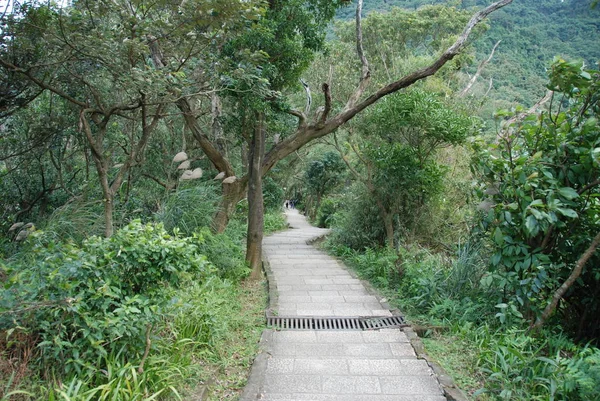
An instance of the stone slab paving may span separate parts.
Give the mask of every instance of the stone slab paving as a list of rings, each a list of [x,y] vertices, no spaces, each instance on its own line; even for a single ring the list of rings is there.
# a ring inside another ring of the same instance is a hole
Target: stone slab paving
[[[406,335],[399,328],[369,331],[281,331],[265,330],[261,342],[261,352],[254,363],[250,379],[241,399],[245,401],[257,400],[276,401],[446,401],[439,383],[426,360],[418,359]],[[327,234],[327,230],[311,227],[302,216],[294,209],[286,211],[290,229],[266,238],[263,243],[263,252],[270,265],[271,276],[269,285],[277,290],[278,302],[272,302],[271,312],[281,316],[392,316],[391,312],[336,260],[306,242]]]

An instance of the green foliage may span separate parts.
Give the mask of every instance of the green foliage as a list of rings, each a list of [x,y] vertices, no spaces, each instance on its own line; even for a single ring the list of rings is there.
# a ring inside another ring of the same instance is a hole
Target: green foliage
[[[345,1],[341,0],[332,1],[316,0],[296,0],[286,1],[277,0],[269,2],[265,15],[254,25],[252,30],[243,36],[231,41],[224,49],[224,55],[236,65],[237,69],[246,68],[248,73],[256,75],[257,81],[261,81],[268,86],[270,90],[279,91],[291,86],[297,86],[300,75],[308,66],[316,52],[323,48],[325,36],[325,28],[334,15],[335,11]],[[248,53],[254,54],[254,60],[248,58]],[[241,82],[235,82],[239,89]],[[257,64],[261,67],[256,71]],[[240,59],[247,59],[240,63]]]
[[[244,262],[244,250],[238,241],[234,241],[228,234],[214,234],[207,226],[198,231],[194,236],[198,241],[198,251],[202,254],[217,268],[219,275],[230,280],[237,281],[248,274],[249,270]]]
[[[110,354],[122,350],[132,361],[139,357],[145,343],[142,339],[147,329],[159,321],[169,296],[170,289],[179,286],[181,272],[192,272],[197,280],[203,280],[213,269],[204,256],[199,254],[195,239],[168,235],[161,225],[144,225],[133,221],[109,239],[94,237],[84,241],[81,247],[67,243],[34,244],[31,249],[32,259],[8,264],[6,285],[2,291],[0,328],[8,333],[24,332],[40,339],[38,346],[43,360],[58,372],[79,372],[92,369]]]
[[[598,384],[598,367],[600,350],[596,348],[577,347],[563,337],[557,335],[541,339],[529,336],[521,330],[510,329],[505,333],[482,333],[480,347],[481,369],[489,375],[485,388],[477,393],[491,392],[501,400],[523,399],[540,400],[556,399],[580,401],[590,401],[597,398]]]
[[[265,177],[263,180],[263,195],[264,205],[265,209],[269,210],[280,211],[283,204],[285,195],[283,188],[279,185],[273,179],[269,177]]]
[[[330,236],[332,243],[356,250],[363,250],[367,248],[376,248],[381,244],[385,242],[385,230],[379,212],[377,205],[374,204],[362,184],[355,184],[345,190],[340,199],[338,210],[330,219],[332,223],[332,232]]]
[[[319,209],[323,197],[334,190],[341,182],[343,175],[342,175],[346,167],[338,152],[328,151],[322,155],[317,159],[311,161],[306,168],[304,175],[304,180],[307,192],[305,202],[311,205],[312,207],[307,208],[307,213],[314,219]]]
[[[287,222],[285,216],[279,211],[273,211],[275,212],[266,213],[264,217],[264,230],[267,235],[274,232],[282,230],[287,228]]]
[[[416,68],[421,68],[428,64],[452,43],[465,26],[472,12],[449,4],[427,5],[415,10],[408,10],[407,2],[392,2],[379,12],[376,2],[364,2],[363,40],[366,56],[369,61],[373,80],[379,84],[386,83],[393,77],[399,77],[412,71]],[[465,51],[449,62],[439,73],[437,77],[432,77],[434,82],[425,83],[425,85],[437,86],[447,93],[453,82],[444,82],[458,70],[472,61],[472,49],[468,47]],[[355,34],[354,22],[337,23],[335,32],[341,42],[349,48],[354,48]],[[475,28],[474,38],[486,29],[485,23]]]
[[[323,200],[318,211],[316,221],[316,226],[323,228],[328,228],[332,226],[332,222],[334,218],[334,215],[337,211],[340,205],[341,200],[338,198],[328,197]]]
[[[600,76],[597,71],[585,70],[580,63],[570,63],[560,59],[553,63],[549,87],[556,91],[553,102],[558,104],[558,109],[527,116],[502,111],[499,116],[513,117],[503,128],[497,143],[485,144],[481,141],[475,142],[474,170],[481,178],[477,193],[482,202],[479,208],[484,211],[482,230],[488,235],[493,251],[490,263],[490,275],[485,279],[504,290],[506,303],[514,302],[523,313],[532,317],[545,306],[549,295],[566,279],[576,262],[600,227],[597,218],[600,206],[598,189],[600,132],[598,99]],[[593,297],[589,291],[597,285],[599,274],[595,267],[597,258],[593,257],[578,283],[566,296],[571,305],[578,304],[597,316],[599,308],[597,302],[590,302]],[[564,311],[566,320],[579,321],[579,316],[573,310]],[[586,323],[590,335],[596,332],[593,322]]]
[[[216,207],[219,197],[217,193],[217,188],[213,185],[204,183],[200,183],[184,189],[181,189],[173,193],[169,194],[156,215],[156,220],[162,222],[167,230],[172,231],[177,228],[184,234],[189,236],[197,230],[204,227],[210,227],[213,217],[216,211]]]
[[[598,7],[593,8],[594,0],[549,0],[541,2],[536,0],[521,0],[493,13],[489,18],[489,30],[473,42],[477,60],[483,60],[488,57],[493,46],[498,40],[502,41],[492,60],[485,68],[473,92],[482,97],[487,91],[490,79],[493,79],[493,87],[481,113],[486,120],[491,118],[493,111],[500,107],[510,107],[516,104],[533,104],[542,96],[547,66],[557,54],[564,58],[585,60],[586,64],[592,66],[600,60],[600,45],[593,38],[598,36]],[[409,10],[418,15],[419,11],[429,8],[433,10],[449,2],[445,0],[373,0],[364,3],[364,14],[380,19],[379,24],[374,24],[373,30],[385,32],[388,28],[380,22],[389,14],[403,15]],[[460,13],[470,14],[473,8],[489,5],[490,1],[478,0],[463,0],[455,3]],[[337,17],[343,20],[350,20],[354,18],[352,6],[338,10]],[[454,15],[450,21],[440,18],[442,31],[463,20],[461,15]],[[410,26],[410,18],[403,18],[400,23],[404,25],[407,33],[431,22],[425,20],[415,28]],[[478,64],[471,61],[469,66],[459,61],[458,66],[473,74]],[[387,37],[383,34],[374,36],[372,49],[380,48],[377,39]],[[375,60],[392,53],[383,51],[379,56],[376,51],[370,57]],[[396,37],[406,37],[401,30]],[[476,58],[473,53],[465,62]],[[432,40],[438,36],[434,35],[425,39]],[[395,6],[405,10],[394,11]],[[395,50],[403,45],[396,44]]]
[[[365,191],[354,193],[359,196],[367,196],[366,200],[360,202],[361,207],[365,207],[365,203],[371,203],[367,210],[374,214],[365,216],[368,220],[362,224],[355,220],[366,214],[351,206],[352,198],[347,197],[341,208],[352,207],[352,216],[339,221],[347,224],[340,231],[354,230],[350,227],[372,225],[385,225],[386,231],[382,238],[377,230],[362,230],[360,235],[367,235],[364,242],[343,243],[355,249],[383,244],[386,238],[389,246],[394,239],[411,237],[411,241],[422,238],[419,231],[427,214],[431,213],[438,197],[444,190],[444,178],[449,170],[438,161],[437,153],[442,147],[463,143],[474,127],[474,120],[454,106],[445,102],[440,96],[419,89],[386,97],[353,123],[343,149],[337,144],[338,152],[345,152],[344,160],[354,166],[351,170],[357,182],[365,187]],[[370,233],[377,235],[369,237]]]

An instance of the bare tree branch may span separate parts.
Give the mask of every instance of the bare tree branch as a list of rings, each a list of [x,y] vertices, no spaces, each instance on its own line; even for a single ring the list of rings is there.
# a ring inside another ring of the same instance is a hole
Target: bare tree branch
[[[555,310],[560,300],[581,274],[584,266],[593,255],[600,244],[600,231],[594,238],[589,246],[577,262],[573,270],[565,282],[557,289],[552,298],[551,302],[547,305],[542,314],[533,325],[530,326],[530,330],[536,330],[540,328],[552,314]]]
[[[306,93],[307,99],[307,103],[305,109],[304,114],[307,115],[310,113],[310,109],[312,104],[312,98],[310,88],[308,84],[304,80],[300,79],[300,81],[304,88]]]
[[[143,176],[149,179],[150,179],[158,184],[168,190],[171,190],[175,188],[175,183],[168,182],[164,182],[162,181],[158,178],[146,173],[142,173],[142,177]]]
[[[287,113],[296,117],[299,119],[298,124],[298,129],[302,129],[301,128],[306,126],[306,116],[303,112],[296,110],[295,110],[291,109],[293,110],[288,110]]]
[[[552,99],[554,92],[549,89],[546,94],[537,102],[526,111],[518,114],[511,118],[507,120],[503,123],[505,127],[506,126],[522,121],[526,117],[537,112],[543,104],[547,103],[548,101]]]
[[[332,99],[330,90],[330,86],[326,83],[322,83],[322,90],[324,94],[325,101],[325,105],[322,113],[319,119],[317,125],[321,126],[324,124],[328,117],[331,110]]]
[[[499,39],[493,47],[491,52],[488,58],[482,61],[479,65],[476,72],[467,85],[459,94],[460,98],[461,97],[465,96],[470,90],[475,83],[478,78],[486,65],[490,62],[497,48],[501,42]]]
[[[263,164],[263,173],[268,172],[277,162],[311,141],[331,133],[365,109],[387,95],[394,93],[434,74],[448,62],[460,53],[475,26],[493,12],[511,3],[514,0],[501,0],[474,14],[466,26],[463,32],[453,45],[448,48],[438,59],[429,66],[418,70],[400,79],[380,88],[378,91],[351,108],[344,110],[321,125],[310,125],[303,129],[299,129],[292,135],[288,137],[272,148],[265,156]]]
[[[364,53],[362,30],[362,12],[363,0],[358,0],[356,11],[356,39],[357,53],[361,62],[362,68],[358,87],[349,99],[345,108],[349,109],[353,107],[364,92],[370,80],[371,75],[368,61]]]
[[[488,88],[485,94],[484,93],[484,98],[487,97],[489,93],[493,87],[493,79],[494,78],[490,77]]]

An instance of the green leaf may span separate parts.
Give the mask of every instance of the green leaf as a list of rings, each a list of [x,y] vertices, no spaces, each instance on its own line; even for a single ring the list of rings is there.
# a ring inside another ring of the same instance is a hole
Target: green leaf
[[[494,242],[499,245],[503,245],[504,241],[502,230],[498,227],[497,227],[494,232]]]
[[[557,211],[560,213],[564,216],[573,218],[577,218],[578,216],[577,212],[572,209],[561,208],[557,208]]]
[[[579,195],[573,188],[569,187],[563,187],[558,189],[559,194],[565,198],[570,200],[578,197]]]
[[[537,220],[533,215],[529,215],[526,220],[526,228],[528,232],[532,235],[535,235],[539,229],[539,225]]]

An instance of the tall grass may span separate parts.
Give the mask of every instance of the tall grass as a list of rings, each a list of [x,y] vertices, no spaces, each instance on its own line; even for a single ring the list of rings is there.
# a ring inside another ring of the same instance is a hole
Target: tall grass
[[[80,242],[86,238],[95,235],[102,235],[105,229],[105,225],[102,202],[97,201],[93,202],[74,201],[66,204],[56,209],[40,227],[44,232],[46,238],[58,241],[74,240],[76,242]]]
[[[167,230],[171,231],[177,228],[182,233],[186,235],[190,235],[199,228],[206,227],[210,227],[212,219],[215,214],[219,197],[216,186],[209,183],[200,183],[185,189],[181,189],[171,194],[164,200],[155,216],[156,220],[162,222]]]

